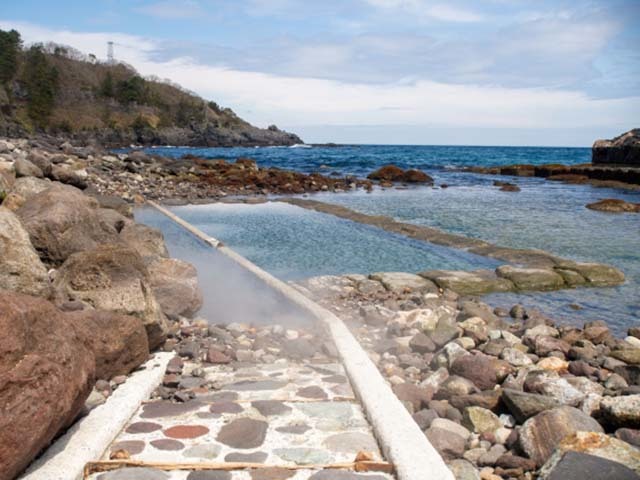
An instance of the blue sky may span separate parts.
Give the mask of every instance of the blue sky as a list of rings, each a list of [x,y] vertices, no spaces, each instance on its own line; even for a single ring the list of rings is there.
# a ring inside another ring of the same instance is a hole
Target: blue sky
[[[590,145],[595,138],[610,137],[640,124],[640,0],[566,1],[492,0],[488,1],[374,0],[183,0],[1,1],[0,28],[18,28],[27,42],[55,41],[104,58],[108,39],[114,41],[116,58],[134,65],[141,73],[168,79],[236,111],[241,116],[262,127],[272,123],[300,134],[308,142],[459,144]]]

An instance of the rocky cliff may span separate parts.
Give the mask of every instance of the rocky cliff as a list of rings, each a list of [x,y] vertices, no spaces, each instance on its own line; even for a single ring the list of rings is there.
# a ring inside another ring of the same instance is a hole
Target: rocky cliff
[[[597,164],[612,164],[640,166],[640,129],[633,129],[611,140],[595,140],[592,150],[592,163]]]
[[[143,78],[130,66],[123,64],[107,64],[67,47],[52,44],[23,47],[18,32],[0,31],[0,136],[23,137],[38,133],[48,133],[77,142],[102,144],[108,146],[127,146],[131,144],[158,145],[225,146],[290,145],[303,142],[298,136],[282,131],[273,125],[265,129],[258,128],[241,119],[230,108],[223,108],[175,85],[155,78]]]

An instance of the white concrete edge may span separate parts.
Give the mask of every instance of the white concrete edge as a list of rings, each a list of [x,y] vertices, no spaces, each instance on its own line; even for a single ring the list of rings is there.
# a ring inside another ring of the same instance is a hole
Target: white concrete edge
[[[440,456],[391,389],[369,357],[342,321],[336,315],[322,307],[289,285],[278,279],[227,247],[223,246],[218,240],[205,234],[155,202],[149,201],[149,204],[196,236],[252,273],[270,287],[279,292],[292,302],[306,310],[327,326],[355,392],[359,398],[375,432],[377,438],[387,459],[393,463],[399,480],[454,480],[454,476]]]
[[[144,369],[134,373],[123,384],[118,387],[105,403],[92,410],[88,415],[77,422],[62,436],[57,439],[28,469],[19,479],[24,480],[81,480],[86,463],[99,460],[113,441],[140,406],[160,383],[165,373],[168,362],[176,355],[172,352],[157,352],[144,365]]]

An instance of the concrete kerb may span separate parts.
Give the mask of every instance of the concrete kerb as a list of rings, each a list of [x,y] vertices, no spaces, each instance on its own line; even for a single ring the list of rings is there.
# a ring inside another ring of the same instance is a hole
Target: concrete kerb
[[[326,326],[331,335],[353,388],[361,403],[372,425],[374,432],[387,459],[393,463],[399,480],[454,480],[454,476],[438,453],[425,436],[406,409],[397,398],[376,367],[346,326],[338,317],[314,302],[295,289],[258,267],[214,238],[210,237],[155,202],[149,201],[150,205],[206,243],[210,245],[252,273],[270,287],[279,292],[292,302],[309,312]]]
[[[81,480],[86,463],[100,459],[108,447],[140,406],[160,383],[164,375],[168,363],[175,353],[171,352],[158,352],[144,364],[144,369],[133,373],[108,399],[105,403],[97,407],[75,424],[37,459],[20,478],[20,480]]]

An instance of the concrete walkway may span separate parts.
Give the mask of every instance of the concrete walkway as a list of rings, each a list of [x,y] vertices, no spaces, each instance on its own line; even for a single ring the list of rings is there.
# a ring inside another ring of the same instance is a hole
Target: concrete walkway
[[[199,378],[192,387],[195,398],[184,403],[176,403],[160,399],[149,401],[142,405],[107,450],[102,460],[108,460],[110,456],[127,457],[134,461],[169,464],[192,464],[245,462],[259,464],[262,468],[229,471],[219,470],[161,470],[153,468],[123,468],[103,473],[94,473],[87,478],[94,480],[158,480],[163,479],[214,480],[304,480],[391,480],[394,476],[379,472],[357,473],[350,469],[339,470],[315,468],[321,466],[353,462],[359,452],[368,452],[376,462],[384,460],[367,419],[352,390],[342,366],[336,363],[319,363],[313,360],[292,361],[281,359],[271,364],[253,364],[237,362],[227,365],[206,366],[192,362],[184,363],[183,371],[190,379]],[[264,468],[264,466],[291,467],[310,467],[300,470],[290,470],[283,468]]]

